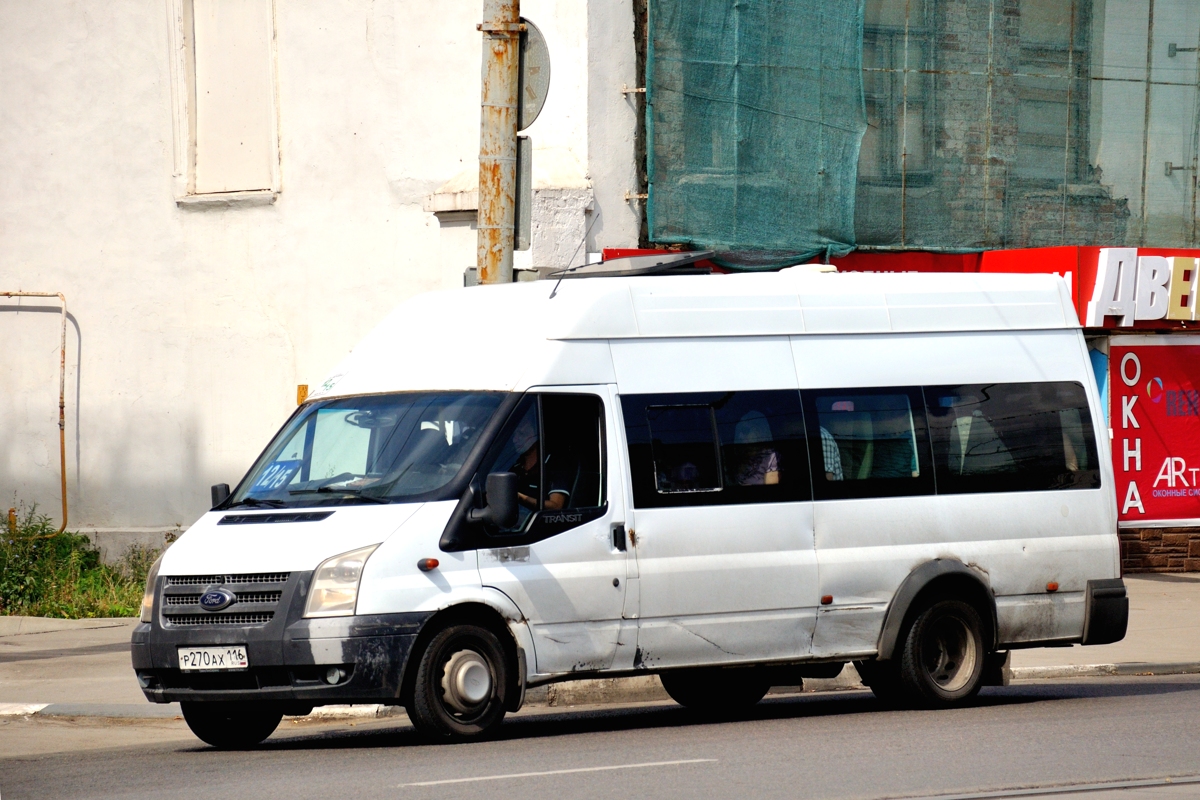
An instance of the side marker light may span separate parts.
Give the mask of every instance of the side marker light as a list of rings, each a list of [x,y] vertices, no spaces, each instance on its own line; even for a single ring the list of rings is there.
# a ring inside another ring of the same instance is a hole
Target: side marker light
[[[823,595],[820,601],[822,605],[828,605],[832,604],[833,600],[833,595]]]
[[[1060,585],[1056,582],[1049,582],[1046,586],[1046,591],[1052,593],[1058,591]]]
[[[436,569],[439,565],[438,559],[432,558],[426,558],[418,561],[417,564],[418,569],[425,573]]]

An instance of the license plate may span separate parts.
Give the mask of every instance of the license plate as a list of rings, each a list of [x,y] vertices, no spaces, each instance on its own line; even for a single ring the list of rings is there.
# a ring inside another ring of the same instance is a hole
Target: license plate
[[[245,646],[215,646],[207,647],[177,648],[179,667],[183,671],[228,670],[247,669],[249,665],[247,653]]]

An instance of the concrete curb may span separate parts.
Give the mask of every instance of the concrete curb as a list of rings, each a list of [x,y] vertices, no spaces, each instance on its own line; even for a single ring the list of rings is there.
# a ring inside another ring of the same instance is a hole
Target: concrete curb
[[[656,675],[621,678],[580,680],[532,688],[527,694],[526,705],[533,707],[563,708],[576,706],[655,702],[670,700]],[[100,704],[78,703],[44,704],[0,703],[0,718],[27,717],[91,718],[154,720],[181,718],[179,704]],[[1017,681],[1093,677],[1121,677],[1193,674],[1200,674],[1200,662],[1157,663],[1152,661],[1116,664],[1076,665],[1011,668],[1011,679]],[[299,721],[365,720],[405,715],[402,707],[388,705],[365,704],[324,706],[303,717],[290,718]],[[837,678],[805,680],[803,686],[775,687],[771,694],[809,693],[865,689],[852,665],[848,665]]]
[[[1143,676],[1189,674],[1200,673],[1200,662],[1129,662],[1118,664],[1080,665],[1030,667],[1011,668],[1012,678],[1016,680],[1027,680],[1059,678],[1116,676]]]

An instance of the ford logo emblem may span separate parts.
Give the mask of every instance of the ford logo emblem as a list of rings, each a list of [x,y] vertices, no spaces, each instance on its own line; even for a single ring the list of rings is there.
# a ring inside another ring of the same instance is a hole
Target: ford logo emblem
[[[219,611],[231,605],[236,599],[235,595],[227,589],[219,588],[206,590],[200,597],[199,605],[207,611]]]

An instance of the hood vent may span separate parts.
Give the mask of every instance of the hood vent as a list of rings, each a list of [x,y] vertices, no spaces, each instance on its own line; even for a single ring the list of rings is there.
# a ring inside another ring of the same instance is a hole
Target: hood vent
[[[227,514],[218,521],[217,525],[265,524],[272,523],[284,523],[317,522],[326,519],[332,515],[334,511],[324,511],[322,512],[270,513],[256,514]]]

